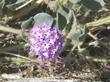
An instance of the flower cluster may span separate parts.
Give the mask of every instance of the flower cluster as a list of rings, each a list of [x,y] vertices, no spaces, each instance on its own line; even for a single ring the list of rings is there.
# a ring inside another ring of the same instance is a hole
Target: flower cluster
[[[37,56],[38,54],[38,57],[44,60],[52,60],[56,58],[60,54],[63,49],[63,41],[64,43],[63,37],[61,33],[58,29],[59,28],[49,26],[48,24],[44,23],[43,24],[35,25],[33,27],[31,31],[30,30],[29,38],[30,48],[30,52],[35,53]]]

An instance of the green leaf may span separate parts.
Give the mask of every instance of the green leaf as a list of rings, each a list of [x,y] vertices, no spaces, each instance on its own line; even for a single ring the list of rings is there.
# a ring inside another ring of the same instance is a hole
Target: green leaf
[[[1,0],[0,3],[0,16],[4,15],[3,14],[3,8],[5,4],[5,0]]]
[[[37,14],[33,17],[35,24],[47,23],[48,24],[51,26],[52,25],[54,20],[52,16],[46,13],[39,13]]]
[[[104,0],[94,0],[99,3],[100,3],[100,4],[103,8],[105,5],[105,4]]]
[[[34,20],[33,21],[33,17],[30,17],[30,18],[26,20],[23,22],[22,22],[21,26],[22,30],[21,35],[24,40],[28,41],[28,37],[27,39],[29,32],[26,31],[30,28],[32,28]]]
[[[69,24],[72,17],[72,13],[71,10],[63,6],[61,6],[58,10],[59,15],[60,14],[65,18],[66,18],[67,23],[65,24]]]
[[[72,7],[72,10],[73,8],[75,12],[76,11],[81,7],[81,4],[74,4]]]
[[[2,9],[3,8],[5,4],[5,0],[1,0],[0,3],[0,9]]]
[[[89,9],[93,11],[97,11],[101,9],[104,5],[104,1],[102,0],[82,0],[82,4],[88,8]]]
[[[9,4],[17,3],[15,2],[18,0],[5,0],[6,5]]]
[[[22,21],[21,28],[24,29],[28,28],[32,26],[33,18],[31,16],[30,18],[23,22]]]
[[[25,0],[18,0],[14,3],[6,5],[7,8],[13,11],[16,11],[16,8],[24,4],[25,2]]]
[[[58,14],[58,21],[57,19],[58,23],[58,27],[60,30],[64,30],[62,29],[66,26],[67,22],[66,18],[59,13]]]
[[[72,40],[73,44],[77,45],[75,44],[79,45],[83,45],[82,44],[84,40],[83,41],[84,37],[81,36],[84,36],[85,32],[85,30],[83,29],[78,29],[73,33]]]
[[[71,10],[63,6],[60,6],[58,10],[58,17],[57,22],[58,20],[58,25],[59,29],[61,29],[62,30],[66,25],[70,23],[72,17],[72,13]]]
[[[68,38],[72,40],[72,44],[76,47],[80,47],[83,43],[85,39],[85,35],[86,35],[85,29],[83,25],[78,24],[76,25],[72,25],[72,28],[70,32],[67,37]]]

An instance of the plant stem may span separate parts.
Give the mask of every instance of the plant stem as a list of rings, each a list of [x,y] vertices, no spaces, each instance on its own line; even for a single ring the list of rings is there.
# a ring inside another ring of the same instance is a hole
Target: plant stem
[[[91,33],[89,31],[88,35],[95,40],[98,40],[98,38]]]
[[[22,58],[12,57],[8,56],[10,57],[7,56],[3,56],[5,57],[0,57],[0,64],[10,63],[13,64],[24,63],[28,63],[31,62],[27,60]],[[2,54],[1,53],[1,55],[2,55]]]
[[[107,16],[109,17],[99,19],[99,20],[94,21],[86,24],[86,27],[94,27],[99,26],[105,24],[110,24],[110,16]]]
[[[88,60],[91,60],[95,62],[98,62],[105,63],[109,61],[110,61],[110,59],[104,58],[99,57],[101,58],[98,57],[96,58],[97,57],[86,56],[87,61]]]
[[[0,51],[10,51],[15,50],[19,48],[23,48],[23,45],[11,45],[11,46],[4,48],[0,48]]]
[[[72,27],[66,38],[71,39],[71,38],[73,35],[74,31],[76,31],[77,20],[75,15],[74,11],[72,11],[74,20],[73,23]]]
[[[9,53],[11,52],[0,51],[1,54],[6,54],[17,57],[23,59],[33,62],[38,63],[38,64],[42,62],[36,59],[37,60],[35,60],[28,57],[23,56],[19,54]]]
[[[0,25],[0,31],[9,32],[16,34],[18,34],[18,36],[21,32],[21,30],[12,28],[11,27],[7,27],[2,25]]]

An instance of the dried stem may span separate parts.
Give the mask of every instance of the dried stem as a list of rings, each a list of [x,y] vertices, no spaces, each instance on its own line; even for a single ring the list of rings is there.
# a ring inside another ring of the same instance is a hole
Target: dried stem
[[[94,21],[86,24],[86,27],[94,27],[99,26],[105,24],[110,24],[110,16],[107,16],[109,17],[99,19],[99,20]]]
[[[95,62],[98,62],[105,63],[110,61],[110,59],[107,59],[110,57],[106,58],[108,57],[103,58],[99,57],[101,58],[97,57],[98,58],[94,57],[96,58],[90,56],[86,56],[87,61],[88,60],[91,60]]]
[[[41,63],[41,61],[36,59],[37,60],[32,59],[28,57],[22,56],[19,54],[9,53],[11,52],[0,51],[1,54],[6,54],[17,57],[23,59],[33,62],[37,63],[37,64]]]
[[[0,31],[9,32],[16,34],[18,34],[18,36],[21,32],[21,30],[12,28],[11,27],[7,27],[2,25],[0,25]]]

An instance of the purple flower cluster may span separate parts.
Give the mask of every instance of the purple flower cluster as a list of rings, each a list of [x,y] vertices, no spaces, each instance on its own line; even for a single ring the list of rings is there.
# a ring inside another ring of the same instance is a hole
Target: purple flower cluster
[[[29,38],[30,48],[30,52],[35,53],[37,56],[38,54],[38,57],[44,60],[51,60],[56,59],[63,49],[63,41],[64,43],[63,37],[61,33],[56,27],[52,27],[45,23],[42,24],[36,25],[33,26],[33,27],[31,31],[30,30]]]

